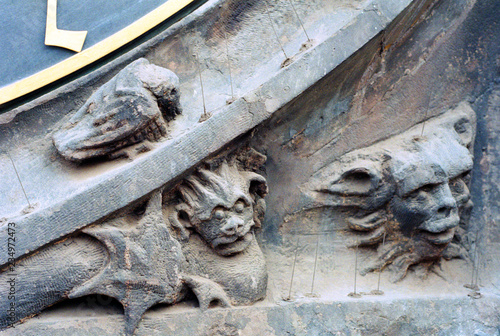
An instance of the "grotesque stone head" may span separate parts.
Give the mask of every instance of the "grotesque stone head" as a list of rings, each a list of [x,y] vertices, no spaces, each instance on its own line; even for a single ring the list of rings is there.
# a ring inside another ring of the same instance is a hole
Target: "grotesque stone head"
[[[253,228],[260,225],[260,220],[265,210],[265,203],[263,199],[267,192],[267,186],[265,178],[253,172],[241,171],[235,166],[225,162],[216,170],[200,169],[188,178],[178,187],[183,202],[176,206],[176,211],[169,217],[173,226],[179,229],[183,238],[187,238],[191,229],[197,232],[219,255],[228,256],[244,251],[250,244],[253,238]]]
[[[396,272],[393,281],[402,280],[410,266],[417,264],[430,266],[441,258],[445,249],[451,244],[461,221],[461,217],[471,205],[467,181],[473,164],[471,151],[475,130],[475,115],[468,105],[462,104],[456,109],[425,123],[425,131],[422,135],[422,125],[418,125],[404,133],[369,147],[348,153],[317,173],[308,185],[312,207],[338,207],[345,215],[347,226],[355,236],[355,246],[377,246],[378,259],[363,272],[377,270],[391,264]]]

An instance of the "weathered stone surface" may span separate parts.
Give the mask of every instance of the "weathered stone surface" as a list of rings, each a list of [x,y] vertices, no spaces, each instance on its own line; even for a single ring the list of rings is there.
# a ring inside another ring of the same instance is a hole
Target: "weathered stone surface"
[[[475,136],[476,122],[475,113],[467,103],[462,103],[455,109],[419,125],[399,135],[371,146],[348,153],[319,171],[301,189],[306,193],[304,206],[305,211],[333,207],[345,214],[345,226],[357,233],[352,239],[352,246],[378,246],[378,261],[364,267],[362,274],[371,271],[381,271],[390,263],[395,270],[394,281],[402,280],[411,265],[422,264],[429,267],[442,256],[445,249],[461,252],[456,255],[447,252],[447,257],[465,257],[466,250],[451,243],[459,228],[460,214],[470,212],[472,205],[467,183],[473,164],[471,151]]]
[[[108,258],[106,250],[99,243],[87,236],[78,236],[69,238],[57,244],[40,250],[37,254],[30,256],[19,262],[14,267],[5,269],[0,275],[0,293],[2,293],[2,300],[0,300],[0,308],[2,312],[0,316],[0,328],[4,328],[11,324],[14,320],[18,321],[30,315],[39,313],[45,308],[56,303],[68,295],[72,288],[81,285],[90,278],[96,275],[106,263]],[[15,307],[11,308],[11,302],[15,302]],[[14,293],[10,296],[11,288]]]
[[[23,168],[43,167],[41,177],[57,177],[55,187],[38,196],[38,211],[15,220],[23,225],[20,245],[25,276],[29,278],[36,247],[42,256],[68,239],[80,229],[106,241],[100,230],[123,234],[125,244],[100,244],[94,240],[85,242],[95,252],[98,274],[76,258],[77,280],[68,272],[48,282],[55,288],[60,280],[65,292],[36,292],[29,300],[44,299],[21,307],[23,314],[35,313],[87,285],[91,294],[98,280],[111,286],[105,292],[125,304],[128,297],[148,293],[130,279],[122,276],[102,252],[120,245],[123,268],[135,266],[151,276],[162,262],[143,259],[154,266],[146,269],[140,262],[127,263],[138,256],[131,247],[147,242],[133,232],[142,226],[143,213],[154,190],[164,187],[162,210],[169,232],[155,220],[159,236],[143,235],[154,243],[147,251],[173,250],[173,256],[163,255],[182,269],[160,284],[180,283],[177,297],[167,303],[184,302],[152,307],[138,324],[136,335],[284,335],[363,334],[496,335],[499,331],[498,273],[499,266],[495,162],[498,60],[499,4],[493,1],[415,1],[388,26],[384,16],[392,17],[406,5],[398,1],[350,3],[353,11],[342,11],[337,25],[352,22],[341,30],[326,28],[327,16],[318,15],[319,2],[312,1],[304,25],[316,39],[311,48],[292,57],[292,63],[281,69],[283,55],[269,44],[259,60],[254,57],[261,34],[256,31],[264,4],[248,3],[235,7],[233,2],[225,2],[219,12],[215,0],[204,7],[203,30],[192,21],[177,38],[163,35],[136,54],[131,53],[107,69],[142,55],[155,64],[174,70],[179,75],[184,109],[190,111],[170,122],[172,139],[161,139],[151,151],[129,161],[101,162],[77,166],[60,160],[48,165],[49,149],[27,156],[21,152],[13,159]],[[81,334],[120,334],[126,325],[130,334],[134,326],[130,318],[124,322],[120,304],[92,305],[97,296],[83,296],[44,310],[41,315],[2,331],[6,335]],[[29,139],[30,113],[67,105],[69,110],[77,110],[97,87],[112,78],[113,70],[71,94],[78,102],[69,102],[68,87],[58,92],[60,100],[48,95],[51,103],[17,113],[19,139]],[[227,30],[236,90],[238,99],[225,107],[229,91],[222,91],[226,48],[217,38],[219,17],[234,19]],[[271,4],[271,19],[285,26],[280,31],[286,52],[297,50],[304,40],[297,32],[288,36],[293,11],[286,12],[286,1]],[[196,64],[181,51],[193,52],[189,45],[207,39],[207,49],[197,49],[211,117],[198,125],[201,108]],[[393,266],[403,280],[392,284],[390,272],[377,272],[382,265]],[[233,156],[251,147],[266,155],[247,155],[248,163]],[[141,315],[158,297],[136,304],[134,316]],[[348,52],[368,36],[375,37],[349,57]],[[62,125],[66,119],[58,117],[38,125]],[[51,142],[52,131],[43,136],[32,134],[32,139]],[[9,205],[8,217],[23,208]],[[357,235],[359,249],[348,246]],[[298,0],[299,15],[308,4]],[[27,166],[28,157],[43,158]],[[477,115],[477,130],[475,138],[473,115]],[[110,284],[120,277],[126,285]],[[39,279],[52,279],[48,270]],[[356,299],[346,296],[353,291],[361,297]],[[374,270],[360,277],[360,269]],[[377,36],[379,22],[386,28]],[[348,12],[360,14],[350,21]],[[224,307],[204,310],[216,304]],[[471,209],[468,192],[475,206]]]
[[[81,170],[74,167],[60,166],[50,161],[50,150],[45,149],[42,156],[31,157],[32,153],[20,153],[23,157],[13,156],[21,171],[37,171],[37,177],[23,181],[30,197],[39,205],[36,212],[18,217],[20,210],[25,207],[24,201],[8,208],[3,216],[7,216],[17,223],[19,242],[18,251],[24,254],[94,222],[142,197],[168,182],[179,178],[198,162],[222,149],[227,144],[265,120],[337,66],[390,23],[394,17],[386,17],[379,12],[370,10],[364,11],[362,6],[346,27],[332,36],[321,36],[316,45],[302,54],[288,67],[281,69],[280,58],[272,57],[273,62],[264,64],[263,76],[254,79],[245,87],[241,97],[230,105],[221,107],[216,114],[205,122],[187,130],[182,126],[189,120],[178,118],[172,122],[172,139],[161,143],[149,153],[147,160],[140,158],[132,162],[123,162],[110,166],[100,166],[90,170],[87,180],[81,181]],[[181,101],[184,111],[194,110],[194,102],[202,102],[199,94],[195,99],[185,92],[195,93],[192,89],[181,87],[183,93]],[[339,45],[343,45],[342,53],[331,53]],[[0,265],[7,263],[3,253],[0,257]],[[300,81],[296,81],[297,71],[304,75]],[[3,225],[0,229],[0,236],[7,234]],[[192,73],[191,80],[199,78]],[[182,82],[181,73],[175,70]],[[6,133],[6,145],[10,142]],[[184,112],[192,117],[194,113]],[[93,203],[87,201],[91,196]],[[271,72],[268,68],[274,64]],[[101,204],[97,208],[92,204]],[[184,134],[178,129],[185,129]],[[113,196],[108,195],[113,189]]]
[[[299,304],[288,303],[278,306],[248,307],[232,310],[214,309],[203,312],[171,312],[160,310],[146,314],[144,321],[140,324],[137,332],[137,336],[176,335],[182,336],[199,335],[222,335],[226,336],[241,335],[296,335],[300,336],[313,335],[422,335],[499,335],[498,327],[500,320],[498,313],[499,300],[494,296],[488,296],[479,301],[468,298],[424,298],[412,300],[402,299],[375,299],[367,301],[335,301],[329,304],[306,302]],[[84,317],[76,317],[68,321],[62,321],[53,317],[44,319],[34,318],[29,322],[4,332],[8,336],[20,335],[27,336],[38,336],[41,329],[55,335],[87,335],[93,333],[105,336],[116,335],[115,330],[121,325],[121,319],[117,317],[109,318],[95,318],[90,321]]]
[[[232,305],[250,304],[265,298],[268,278],[263,254],[254,237],[254,229],[259,227],[266,209],[264,198],[268,191],[265,178],[255,172],[265,163],[265,156],[252,149],[247,149],[226,159],[220,159],[205,164],[214,168],[200,168],[167,193],[164,201],[162,190],[154,191],[145,204],[140,203],[113,218],[83,229],[83,233],[91,236],[101,243],[105,249],[91,241],[64,249],[66,245],[45,247],[40,255],[30,256],[18,267],[24,277],[18,281],[13,261],[8,267],[13,269],[0,273],[0,282],[5,284],[0,289],[0,295],[8,296],[12,289],[21,300],[5,300],[5,312],[9,311],[11,303],[15,304],[12,314],[0,314],[0,327],[4,328],[61,300],[97,294],[113,298],[122,304],[125,317],[124,334],[132,336],[145,311],[157,304],[174,304],[184,299],[189,289],[195,294],[203,311],[216,304],[227,307]],[[66,256],[70,260],[47,269],[39,266],[52,261],[54,253]],[[79,262],[73,255],[90,255],[90,260],[86,263]],[[46,287],[40,290],[32,288],[33,282],[43,282],[47,280]],[[70,243],[86,239],[82,237],[70,239]],[[245,171],[246,166],[254,170]]]

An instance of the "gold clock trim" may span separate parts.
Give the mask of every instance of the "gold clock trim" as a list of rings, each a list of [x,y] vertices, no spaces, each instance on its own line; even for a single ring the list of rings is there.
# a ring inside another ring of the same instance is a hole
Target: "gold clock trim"
[[[64,77],[94,62],[135,39],[150,30],[176,13],[194,1],[195,0],[170,0],[159,7],[123,29],[91,47],[31,76],[4,87],[0,89],[0,105],[27,94]]]

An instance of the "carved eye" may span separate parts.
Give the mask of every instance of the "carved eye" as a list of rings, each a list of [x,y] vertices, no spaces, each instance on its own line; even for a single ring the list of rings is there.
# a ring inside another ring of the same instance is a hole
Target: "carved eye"
[[[435,184],[429,183],[409,193],[404,197],[408,198],[421,199],[421,200],[425,199],[426,195],[430,193],[435,189],[438,184]]]
[[[225,213],[223,209],[217,209],[214,214],[215,219],[220,220],[224,218],[225,217]]]
[[[245,205],[244,201],[240,199],[241,200],[238,200],[235,204],[234,208],[237,213],[242,213],[245,207]]]
[[[421,191],[427,193],[431,192],[437,185],[435,184],[427,184],[418,189],[418,191]]]

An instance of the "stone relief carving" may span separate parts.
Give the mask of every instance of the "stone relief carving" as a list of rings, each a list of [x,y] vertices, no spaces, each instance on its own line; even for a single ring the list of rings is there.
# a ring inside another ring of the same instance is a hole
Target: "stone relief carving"
[[[217,173],[202,168],[195,174],[186,179],[178,188],[184,202],[176,206],[176,210],[169,220],[180,230],[183,238],[187,238],[189,234],[188,228],[194,229],[219,255],[227,256],[242,252],[249,246],[253,239],[252,233],[254,226],[260,227],[259,214],[264,212],[263,197],[268,190],[263,188],[253,191],[255,184],[266,185],[266,181],[261,175],[251,172],[239,172],[237,167],[224,162]]]
[[[75,260],[72,265],[55,263],[51,268],[39,269],[38,265],[50,264],[55,255],[65,255],[65,245],[58,244],[47,247],[39,253],[28,257],[18,266],[18,272],[24,274],[25,283],[19,286],[20,291],[30,291],[29,301],[19,305],[16,314],[18,320],[35,313],[65,298],[75,298],[93,294],[100,294],[114,298],[123,305],[125,318],[125,335],[132,335],[146,310],[156,304],[174,304],[184,299],[190,290],[194,293],[202,310],[217,304],[224,307],[253,303],[265,297],[267,285],[267,273],[263,254],[254,236],[254,229],[260,227],[265,211],[264,197],[267,193],[267,182],[263,176],[253,171],[259,169],[267,158],[251,148],[232,155],[231,159],[221,159],[206,164],[168,191],[158,190],[152,193],[146,201],[141,201],[112,218],[85,228],[76,238],[69,238],[70,251]],[[33,291],[33,284],[49,279],[46,288]],[[0,317],[0,326],[4,326],[14,321]],[[92,255],[91,262],[81,261],[80,255]],[[52,281],[55,273],[56,281]]]
[[[187,263],[185,268],[187,273],[207,277],[223,286],[232,304],[249,304],[265,297],[267,282],[267,273],[263,254],[255,239],[254,230],[260,227],[266,208],[264,198],[267,193],[267,183],[264,177],[254,172],[239,169],[235,161],[231,162],[223,161],[216,170],[202,168],[183,181],[175,190],[181,197],[179,203],[169,207],[169,219],[172,226],[177,232]],[[252,150],[247,158],[264,163],[265,157]]]
[[[475,134],[475,115],[469,105],[462,103],[457,109],[413,128],[399,135],[374,145],[347,153],[318,172],[304,188],[310,203],[308,208],[334,207],[343,212],[348,230],[355,236],[352,246],[374,247],[378,251],[376,260],[362,270],[362,274],[384,268],[390,265],[394,272],[392,281],[398,281],[405,277],[410,266],[420,266],[427,273],[441,257],[450,258],[465,255],[464,248],[457,243],[467,223],[472,204],[468,188],[469,178],[473,163],[471,148]]]
[[[167,135],[168,122],[181,112],[179,88],[179,78],[172,72],[164,68],[151,64],[145,59],[138,59],[126,67],[108,82],[98,89],[75,114],[63,128],[54,134],[53,141],[59,153],[66,159],[77,162],[101,156],[126,154],[126,152],[116,153],[120,149],[146,140],[156,141]]]

